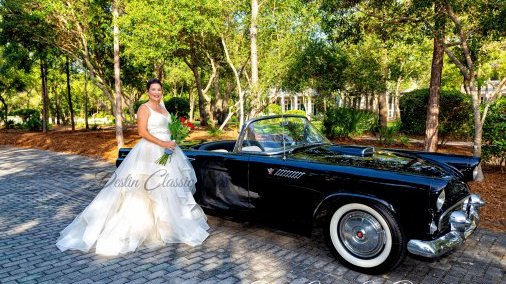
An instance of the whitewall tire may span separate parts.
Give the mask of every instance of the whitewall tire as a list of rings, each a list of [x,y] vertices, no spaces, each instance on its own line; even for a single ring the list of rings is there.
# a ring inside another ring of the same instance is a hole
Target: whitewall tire
[[[342,263],[356,270],[371,274],[383,273],[392,269],[400,263],[406,254],[406,248],[405,239],[394,216],[383,205],[365,202],[363,203],[348,203],[338,207],[329,212],[326,233],[327,242],[333,252]]]

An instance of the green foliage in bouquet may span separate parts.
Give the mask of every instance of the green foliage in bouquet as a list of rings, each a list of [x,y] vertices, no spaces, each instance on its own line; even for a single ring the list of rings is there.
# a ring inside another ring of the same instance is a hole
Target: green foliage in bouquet
[[[178,144],[188,137],[191,129],[192,127],[190,123],[186,121],[187,120],[183,117],[179,118],[178,119],[176,115],[172,114],[171,115],[171,121],[169,124],[169,128],[171,135],[171,139],[175,141]]]
[[[177,143],[175,144],[180,144],[185,138],[189,136],[190,130],[194,128],[194,125],[192,124],[183,117],[179,118],[174,114],[170,114],[171,120],[168,126],[171,134],[171,139]],[[165,149],[163,154],[160,158],[155,161],[155,163],[160,164],[165,166],[168,162],[170,163],[173,151],[169,149]]]

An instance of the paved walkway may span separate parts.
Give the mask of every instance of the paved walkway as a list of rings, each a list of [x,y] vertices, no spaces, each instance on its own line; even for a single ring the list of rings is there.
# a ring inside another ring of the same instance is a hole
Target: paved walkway
[[[161,249],[152,250],[146,249],[115,258],[108,258],[76,251],[60,252],[54,245],[59,233],[93,198],[115,168],[111,165],[85,157],[38,150],[13,148],[0,146],[0,283],[7,283],[128,283],[253,283],[367,283],[506,283],[506,233],[496,233],[480,228],[464,246],[445,258],[438,261],[428,262],[408,257],[400,267],[389,274],[373,276],[357,273],[342,266],[330,255],[318,231],[310,238],[246,223],[240,223],[210,216],[211,234],[202,246],[192,248],[185,245],[169,245]],[[397,282],[407,279],[411,282]]]

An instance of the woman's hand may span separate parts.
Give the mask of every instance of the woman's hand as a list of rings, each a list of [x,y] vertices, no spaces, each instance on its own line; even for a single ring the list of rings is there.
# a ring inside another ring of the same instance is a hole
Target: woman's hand
[[[171,150],[174,150],[176,148],[177,144],[173,141],[161,141],[159,145],[162,147],[167,148]]]

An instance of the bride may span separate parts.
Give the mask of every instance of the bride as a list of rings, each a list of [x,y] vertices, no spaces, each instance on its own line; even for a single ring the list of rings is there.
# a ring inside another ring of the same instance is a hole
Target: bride
[[[142,138],[126,157],[105,186],[88,206],[61,233],[56,245],[60,250],[75,249],[87,252],[95,245],[96,254],[107,255],[116,255],[133,251],[140,246],[156,247],[169,243],[183,243],[193,246],[201,244],[208,236],[208,228],[207,219],[201,208],[196,203],[193,196],[195,190],[196,176],[191,164],[176,143],[170,140],[171,135],[167,127],[171,117],[164,106],[162,98],[162,83],[157,79],[152,79],[147,82],[149,101],[140,107],[137,114],[139,134]],[[154,162],[162,156],[166,148],[173,150],[170,161],[165,166]]]

